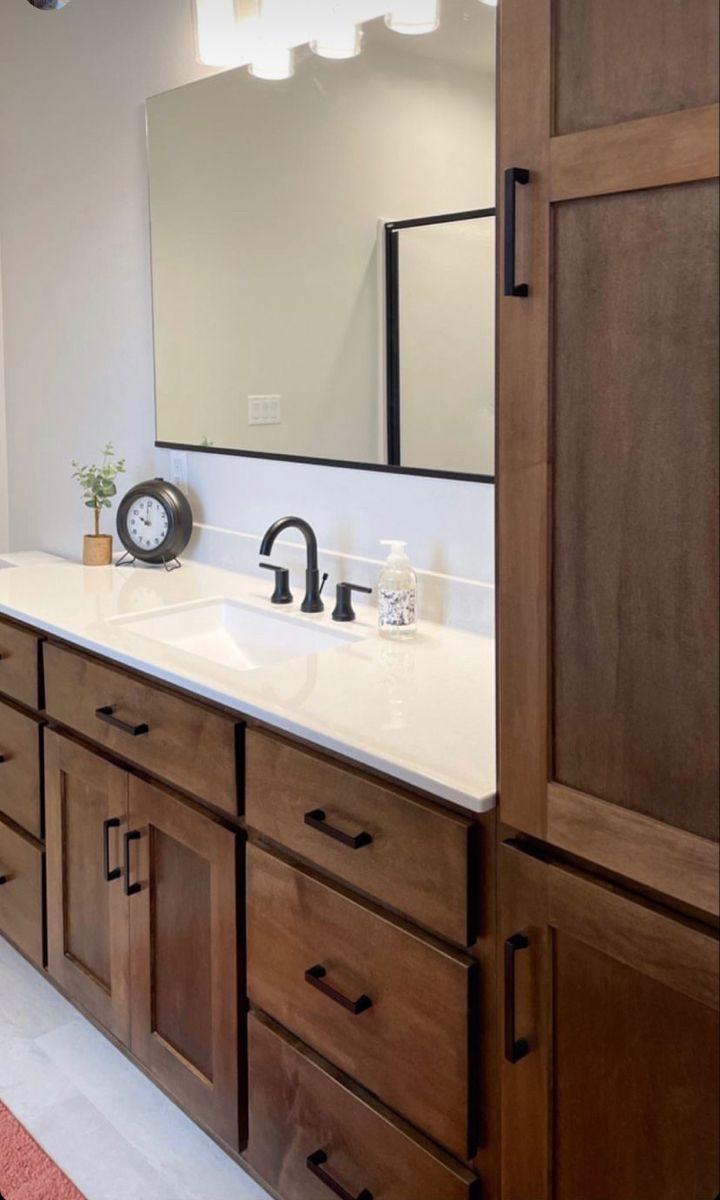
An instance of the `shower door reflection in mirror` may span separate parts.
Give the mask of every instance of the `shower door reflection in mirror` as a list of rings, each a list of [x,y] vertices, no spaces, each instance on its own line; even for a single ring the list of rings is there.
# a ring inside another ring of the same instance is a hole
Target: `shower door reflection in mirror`
[[[273,81],[256,78],[244,67],[221,73],[149,100],[148,121],[158,444],[482,478],[492,477],[494,458],[494,218],[410,226],[419,219],[492,210],[495,198],[495,11],[477,0],[443,0],[440,28],[424,36],[407,36],[390,29],[382,18],[364,23],[361,55],[338,62],[298,49],[294,77]],[[387,224],[398,230],[399,288],[393,298],[385,260]]]

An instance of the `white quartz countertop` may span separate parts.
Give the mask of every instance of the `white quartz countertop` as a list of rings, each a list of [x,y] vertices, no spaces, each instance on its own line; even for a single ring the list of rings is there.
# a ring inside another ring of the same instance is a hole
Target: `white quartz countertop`
[[[137,567],[87,568],[75,563],[59,562],[46,565],[20,565],[0,572],[0,613],[124,665],[265,722],[477,813],[495,805],[495,640],[433,623],[421,623],[415,640],[393,642],[377,635],[375,609],[357,607],[358,619],[352,626],[332,623],[330,595],[324,614],[307,616],[299,613],[299,597],[282,615],[347,633],[350,639],[336,648],[250,670],[238,670],[147,638],[123,623],[123,618],[214,598],[236,600],[267,613],[272,580],[265,571],[259,579],[189,562],[175,572]]]

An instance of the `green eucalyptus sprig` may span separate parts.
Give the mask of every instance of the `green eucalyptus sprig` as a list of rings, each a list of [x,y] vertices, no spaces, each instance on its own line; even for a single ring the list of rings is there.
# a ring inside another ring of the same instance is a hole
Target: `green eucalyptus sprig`
[[[113,444],[108,442],[103,451],[102,465],[81,466],[73,459],[73,478],[77,480],[83,492],[85,506],[93,510],[95,537],[100,535],[100,517],[102,508],[111,508],[113,498],[117,493],[116,478],[125,471],[125,459],[116,459]]]

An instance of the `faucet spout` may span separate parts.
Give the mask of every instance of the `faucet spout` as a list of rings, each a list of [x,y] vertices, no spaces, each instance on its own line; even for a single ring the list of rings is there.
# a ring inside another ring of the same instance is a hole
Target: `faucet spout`
[[[314,531],[308,522],[301,517],[289,516],[277,520],[267,529],[260,546],[260,555],[265,557],[270,555],[277,537],[287,529],[295,528],[303,535],[306,546],[306,592],[301,607],[301,612],[312,613],[323,612],[324,606],[321,596],[321,586],[318,565],[318,554],[317,539]]]

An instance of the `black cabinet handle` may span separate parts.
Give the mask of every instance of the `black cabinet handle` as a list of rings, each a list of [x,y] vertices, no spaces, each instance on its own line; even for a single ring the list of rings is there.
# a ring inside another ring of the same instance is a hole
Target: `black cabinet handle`
[[[529,948],[529,938],[523,933],[516,933],[507,939],[504,944],[504,1052],[506,1061],[514,1065],[528,1054],[530,1048],[526,1038],[516,1039],[515,1026],[515,960],[517,952]]]
[[[149,727],[146,723],[142,723],[135,725],[125,722],[114,716],[114,710],[113,706],[104,706],[97,709],[95,714],[98,719],[109,725],[135,737],[149,733]]]
[[[304,823],[331,838],[354,850],[359,849],[372,843],[373,839],[369,833],[362,832],[354,836],[332,826],[326,822],[326,815],[323,810],[317,809],[304,814]]]
[[[9,881],[7,876],[0,874],[0,886],[7,884]]]
[[[516,185],[527,185],[530,180],[530,173],[526,168],[512,167],[505,171],[504,258],[504,296],[509,297],[528,297],[529,288],[527,283],[518,284],[515,282],[516,266]]]
[[[307,1168],[314,1175],[335,1195],[342,1200],[373,1200],[373,1194],[364,1187],[361,1192],[354,1196],[338,1183],[328,1172],[323,1169],[328,1160],[327,1154],[322,1150],[318,1150],[309,1156],[306,1161]]]
[[[120,819],[114,818],[109,818],[103,822],[103,875],[105,882],[109,883],[119,878],[122,873],[119,867],[115,868],[111,871],[109,864],[110,855],[109,840],[109,830],[115,828],[119,828],[121,824]]]
[[[138,840],[142,837],[139,831],[130,831],[124,834],[123,843],[124,889],[125,895],[129,897],[138,893],[142,890],[140,883],[130,884],[130,843]]]
[[[8,760],[7,756],[1,753],[0,754],[0,765],[1,765],[7,762]]]
[[[372,1007],[372,1001],[368,996],[363,994],[356,1000],[351,1000],[324,981],[327,974],[326,970],[323,966],[318,964],[305,971],[305,981],[310,985],[354,1015],[358,1015]]]

